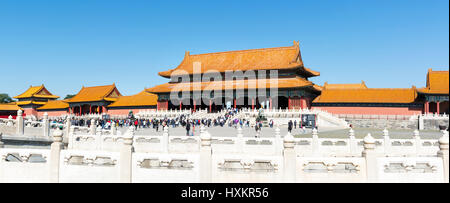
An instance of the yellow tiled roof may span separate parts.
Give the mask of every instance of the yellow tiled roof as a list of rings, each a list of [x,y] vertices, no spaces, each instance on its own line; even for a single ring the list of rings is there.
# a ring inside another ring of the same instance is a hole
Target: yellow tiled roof
[[[60,97],[58,96],[53,95],[44,87],[46,86],[43,85],[39,86],[30,86],[30,88],[23,93],[13,98],[19,99],[26,98],[33,98],[31,97],[41,98],[56,99]]]
[[[187,51],[185,57],[181,63],[177,68],[159,73],[159,75],[168,78],[174,75],[174,76],[194,73],[194,62],[200,62],[202,73],[213,70],[219,72],[232,71],[263,70],[272,70],[289,69],[296,70],[306,77],[310,77],[319,76],[321,73],[305,68],[302,60],[299,46],[299,42],[294,41],[294,45],[289,47],[282,47],[233,51],[192,55],[190,55]]]
[[[367,89],[367,87],[364,81],[360,82],[362,83],[352,84],[327,84],[329,83],[325,82],[323,88],[326,89]]]
[[[156,106],[158,97],[154,94],[146,92],[147,91],[142,91],[141,93],[131,96],[125,96],[119,97],[117,101],[108,106],[109,107],[124,107],[143,106]]]
[[[0,104],[0,111],[13,111],[24,110],[15,104],[13,103],[8,103],[6,104]]]
[[[122,96],[115,86],[115,84],[111,85],[103,86],[87,87],[83,87],[77,95],[67,101],[69,103],[84,102],[105,101],[116,101],[118,97]]]
[[[312,103],[411,103],[415,101],[417,97],[417,91],[414,86],[413,88],[394,88],[390,89],[386,88],[377,88],[355,89],[324,89],[319,97],[317,97]]]
[[[202,82],[182,83],[167,83],[150,88],[145,91],[153,93],[167,93],[173,91],[183,91],[216,90],[239,89],[274,88],[287,88],[306,87],[308,86],[313,87],[313,83],[303,78],[297,77],[292,78],[283,78],[255,79],[245,80],[223,81]]]
[[[428,70],[427,79],[427,87],[423,88],[421,88],[418,90],[420,93],[433,94],[449,94],[449,71],[434,71],[431,69]]]
[[[65,109],[69,108],[69,103],[68,105],[67,100],[53,100],[55,101],[50,101],[46,104],[43,106],[37,109],[38,110],[48,110],[61,109]]]
[[[19,101],[15,103],[20,106],[33,104],[40,105],[44,105],[48,102],[29,101]]]

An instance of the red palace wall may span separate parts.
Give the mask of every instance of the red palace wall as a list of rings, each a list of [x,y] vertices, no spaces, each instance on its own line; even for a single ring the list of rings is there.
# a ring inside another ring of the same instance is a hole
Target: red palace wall
[[[168,108],[168,101],[157,101],[157,109],[160,110],[167,110]]]
[[[128,115],[130,111],[132,111],[134,115],[135,115],[141,111],[156,111],[156,109],[150,109],[146,108],[148,109],[110,109],[106,112],[110,115]]]
[[[8,119],[10,115],[14,118],[12,119],[16,119],[17,115],[17,112],[15,111],[0,111],[0,118],[7,119]],[[23,115],[26,116],[26,114]]]
[[[310,108],[310,103],[311,99],[310,98],[302,97],[301,98],[297,97],[292,97],[294,98],[290,98],[290,106],[289,104],[290,109],[299,109],[304,108],[302,109]]]
[[[47,112],[49,117],[58,117],[63,115],[67,115],[68,113],[68,111],[64,110],[60,110],[62,111],[39,111],[38,113],[38,117],[41,118],[42,118],[45,112]]]
[[[23,114],[31,116],[34,115],[34,116],[38,116],[38,113],[35,109],[31,108],[24,108],[24,110]]]
[[[422,112],[422,108],[418,108],[398,107],[338,107],[322,106],[318,106],[316,107],[311,107],[314,109],[318,109],[329,112],[329,113],[334,114],[352,114],[373,115],[410,115],[421,114]]]

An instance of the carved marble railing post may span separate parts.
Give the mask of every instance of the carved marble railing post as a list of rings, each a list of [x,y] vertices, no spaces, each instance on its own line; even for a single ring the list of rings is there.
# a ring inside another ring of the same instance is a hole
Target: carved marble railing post
[[[96,123],[95,119],[92,119],[90,123],[90,135],[95,135],[96,133],[96,126],[95,121]]]
[[[48,114],[46,111],[43,116],[43,136],[45,137],[49,137],[50,135],[50,128]]]
[[[370,133],[368,133],[368,134],[364,139],[364,151],[362,152],[362,156],[365,157],[366,165],[366,176],[367,182],[372,182],[372,183],[377,181],[377,176],[376,159],[375,146],[376,148],[375,142],[376,142],[374,138],[372,137]]]
[[[53,134],[53,143],[51,144],[50,159],[49,163],[50,165],[50,182],[53,183],[57,183],[59,182],[59,178],[60,158],[60,153],[63,147],[62,139],[63,133],[63,131],[58,128],[57,129]]]
[[[116,124],[113,120],[113,122],[111,122],[111,134],[113,135],[117,135],[117,129]]]
[[[392,144],[390,140],[389,132],[386,128],[383,130],[383,134],[384,142],[383,140],[384,153],[385,155],[389,155],[391,152],[391,150]]]
[[[355,133],[352,127],[349,131],[349,141],[350,155],[352,156],[356,154],[357,148],[357,143],[355,137]]]
[[[422,115],[419,115],[418,118],[418,126],[419,130],[424,130],[424,119]]]
[[[71,126],[69,131],[68,138],[68,147],[69,149],[73,149],[73,144],[75,141],[74,137],[76,136],[74,136],[75,130],[75,126]]]
[[[275,141],[274,143],[276,151],[277,154],[282,155],[283,153],[283,142],[281,138],[279,125],[278,124],[275,130]]]
[[[70,135],[71,125],[71,117],[69,116],[68,115],[66,121],[65,126],[66,130],[65,130],[67,135]]]
[[[416,151],[415,153],[418,157],[421,152],[422,146],[420,135],[418,130],[416,130],[418,129],[414,130],[413,135],[414,140],[416,141],[414,143]]]
[[[165,126],[163,129],[163,133],[161,141],[162,152],[167,153],[169,152],[169,130],[168,126]]]
[[[16,133],[18,135],[24,135],[24,125],[23,112],[22,110],[18,110],[17,114],[16,123],[17,130]]]
[[[437,155],[443,159],[444,173],[444,182],[448,183],[449,181],[449,132],[444,130],[443,135],[439,140],[439,146],[440,150],[439,150]]]
[[[313,128],[312,133],[312,153],[314,157],[320,156],[320,143],[318,135],[318,132],[316,128]]]
[[[200,169],[199,167],[200,173],[200,182],[203,183],[211,183],[212,181],[212,156],[211,139],[211,135],[206,131],[200,135],[201,142],[200,155]]]
[[[284,173],[284,182],[288,183],[292,183],[296,182],[296,154],[294,149],[295,143],[294,137],[288,132],[288,134],[284,137],[283,144],[284,148],[283,152],[284,168],[283,175]]]
[[[3,135],[0,131],[0,148],[3,148],[4,147],[4,143],[2,141],[2,135]]]
[[[130,126],[128,130],[123,137],[123,145],[121,146],[120,153],[120,159],[119,163],[120,169],[120,182],[123,183],[131,183],[132,181],[132,159],[133,147],[134,127]]]
[[[239,125],[237,132],[238,130],[236,143],[238,150],[238,152],[243,153],[244,151],[244,140],[242,130],[242,129]]]

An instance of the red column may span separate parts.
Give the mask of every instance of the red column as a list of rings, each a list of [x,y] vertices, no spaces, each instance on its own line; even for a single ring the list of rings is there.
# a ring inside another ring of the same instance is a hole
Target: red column
[[[193,100],[194,110],[195,113],[196,111],[196,102],[197,101]]]
[[[159,103],[161,102],[157,101],[157,110],[161,110],[160,109]]]
[[[168,110],[168,101],[165,101],[165,109]]]
[[[80,111],[79,112],[81,116],[82,114],[82,106],[80,106]]]
[[[107,109],[106,106],[102,106],[102,113],[106,113],[105,114],[107,113]]]
[[[180,99],[180,107],[179,108],[181,112],[182,109],[182,101]]]
[[[236,97],[234,100],[234,108],[236,108]]]
[[[269,109],[272,109],[272,98],[270,96],[269,101]]]
[[[429,103],[428,100],[425,104],[425,113],[424,111],[425,114],[429,113]]]
[[[440,102],[438,102],[440,101],[436,102],[436,106],[437,110],[436,109],[438,116],[440,113]]]
[[[211,114],[212,110],[212,100],[209,100],[209,111]]]
[[[291,109],[291,99],[289,95],[288,102],[288,109]]]
[[[310,102],[309,98],[305,98],[305,102],[307,110],[308,109],[310,109]]]
[[[254,98],[252,98],[252,110],[254,110]]]
[[[303,109],[304,107],[304,103],[303,100],[304,102],[304,98],[302,95],[300,98],[300,108]]]
[[[89,109],[90,107],[89,112],[92,113],[92,106],[90,104],[89,107]]]

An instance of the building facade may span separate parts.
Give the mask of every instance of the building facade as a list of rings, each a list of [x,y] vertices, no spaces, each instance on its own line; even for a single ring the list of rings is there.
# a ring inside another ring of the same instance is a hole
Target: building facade
[[[38,116],[38,111],[36,110],[40,107],[41,107],[47,103],[47,102],[55,100],[59,98],[59,96],[54,95],[47,90],[44,85],[40,85],[42,86],[30,86],[30,88],[23,93],[19,95],[14,97],[14,98],[19,100],[15,104],[20,107],[24,110],[24,115],[34,116]]]
[[[148,110],[152,111],[156,111],[157,107],[157,95],[144,91],[141,92],[135,95],[129,96],[122,96],[118,98],[118,100],[108,106],[108,114],[113,115],[128,115],[132,111],[134,115],[140,111]]]
[[[449,71],[434,71],[431,69],[428,70],[426,87],[419,89],[418,91],[420,99],[424,102],[424,113],[431,113],[442,114],[444,113],[449,114]]]
[[[119,97],[122,96],[114,84],[110,85],[90,87],[82,87],[78,94],[76,94],[73,98],[66,100],[69,105],[69,113],[77,115],[92,114],[97,114],[108,113],[107,109],[108,105],[109,105],[118,100]]]
[[[202,109],[209,109],[210,113],[227,107],[242,108],[287,108],[291,109],[300,108],[309,108],[313,99],[320,94],[320,87],[308,80],[311,77],[320,76],[319,72],[306,68],[303,63],[298,42],[294,42],[294,46],[247,50],[191,55],[188,51],[179,66],[174,69],[158,73],[160,76],[170,79],[170,82],[145,90],[158,96],[157,109]]]

